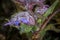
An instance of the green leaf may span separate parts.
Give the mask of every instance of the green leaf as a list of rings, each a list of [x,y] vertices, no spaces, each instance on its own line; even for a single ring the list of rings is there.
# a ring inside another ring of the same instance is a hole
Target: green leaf
[[[50,15],[54,10],[54,9],[58,3],[59,1],[60,0],[56,0],[51,6],[52,7],[49,7],[45,14],[42,16],[46,17]]]
[[[37,23],[41,23],[42,21],[42,19],[38,19],[37,22]]]
[[[20,33],[27,33],[31,31],[33,27],[31,26],[29,26],[25,24],[21,24],[20,29]]]

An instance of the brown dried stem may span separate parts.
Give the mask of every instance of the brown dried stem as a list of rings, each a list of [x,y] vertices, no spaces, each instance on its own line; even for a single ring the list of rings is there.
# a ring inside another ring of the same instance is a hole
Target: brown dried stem
[[[49,19],[46,19],[40,27],[38,31],[33,34],[34,39],[33,37],[32,40],[38,40],[40,31],[44,29],[50,20],[59,12],[60,12],[60,9],[58,9],[58,10],[51,14],[48,18]],[[38,37],[37,38],[37,36],[38,36]]]

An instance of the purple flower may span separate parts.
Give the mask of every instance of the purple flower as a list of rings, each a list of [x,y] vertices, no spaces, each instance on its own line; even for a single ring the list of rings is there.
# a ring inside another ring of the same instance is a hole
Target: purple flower
[[[14,24],[17,26],[19,26],[20,22],[19,21],[15,21]]]
[[[3,25],[5,26],[10,25],[14,25],[19,26],[20,22],[18,21],[11,22],[13,21],[9,22]]]
[[[4,26],[11,25],[11,22],[7,22],[9,23],[5,23]]]
[[[28,24],[28,20],[25,18],[21,18],[21,21],[24,23]]]

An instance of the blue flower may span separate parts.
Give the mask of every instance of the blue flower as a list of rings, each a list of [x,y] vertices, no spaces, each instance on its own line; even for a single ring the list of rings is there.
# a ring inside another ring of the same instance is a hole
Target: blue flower
[[[21,21],[24,23],[28,24],[28,20],[25,18],[21,18]]]
[[[14,24],[17,26],[19,26],[20,22],[19,21],[15,21]]]

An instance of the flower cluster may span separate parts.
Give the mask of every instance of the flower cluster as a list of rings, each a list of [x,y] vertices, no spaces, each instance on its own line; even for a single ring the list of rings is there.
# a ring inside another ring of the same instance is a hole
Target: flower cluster
[[[12,16],[9,22],[4,25],[12,25],[19,26],[20,23],[22,23],[30,25],[34,25],[35,23],[35,22],[34,18],[30,15],[29,16],[29,12],[22,12],[18,13],[16,15],[12,15]]]
[[[45,11],[46,13],[47,8],[48,10],[49,5],[47,5],[43,2],[45,2],[45,0],[15,0],[18,2],[22,4],[23,4],[27,11],[28,10],[32,10],[35,5],[38,5],[39,7],[33,9],[37,9],[36,10],[35,12],[39,12],[40,14],[44,14]]]
[[[28,25],[35,25],[35,21],[36,19],[34,19],[34,15],[33,16],[29,14],[32,14],[32,12],[33,12],[33,14],[35,14],[35,13],[38,14],[38,13],[40,14],[43,15],[46,12],[49,6],[48,5],[46,5],[44,3],[45,0],[16,0],[18,2],[22,4],[23,4],[27,11],[24,12],[24,11],[23,12],[20,12],[13,15],[8,23],[6,23],[5,25],[15,25],[18,26],[20,23],[28,24]],[[39,5],[36,8],[34,8],[35,10],[34,12],[32,10],[35,5]],[[30,11],[28,12],[28,10]],[[32,12],[31,11],[32,11]]]

